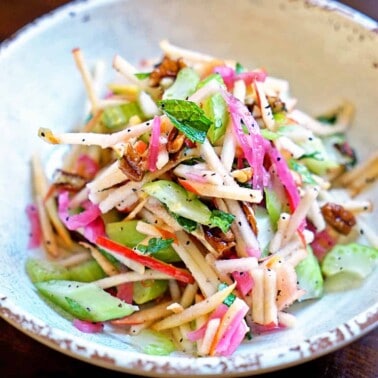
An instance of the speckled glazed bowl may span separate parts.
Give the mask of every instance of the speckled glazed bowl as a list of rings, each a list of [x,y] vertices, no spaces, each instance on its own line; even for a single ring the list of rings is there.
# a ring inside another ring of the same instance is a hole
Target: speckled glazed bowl
[[[338,349],[370,331],[378,324],[378,269],[358,288],[345,292],[329,292],[320,300],[296,306],[292,311],[299,319],[295,328],[275,334],[257,337],[242,346],[229,358],[196,358],[180,355],[167,357],[142,355],[128,344],[128,338],[119,334],[83,334],[49,308],[37,295],[24,272],[24,263],[27,253],[28,225],[24,209],[31,199],[29,156],[37,149],[48,159],[52,150],[37,137],[38,127],[51,127],[55,130],[69,130],[82,120],[85,94],[70,52],[75,46],[82,49],[88,62],[102,59],[110,70],[112,58],[116,52],[133,62],[158,54],[158,42],[165,38],[178,45],[222,57],[234,58],[247,67],[264,67],[271,75],[289,79],[293,96],[299,99],[298,107],[314,115],[347,99],[356,105],[356,115],[349,136],[362,159],[378,147],[377,121],[378,117],[377,95],[378,81],[378,24],[332,1],[278,0],[194,0],[188,1],[162,0],[93,0],[73,3],[40,19],[3,44],[0,51],[0,151],[0,314],[17,328],[50,347],[93,364],[120,371],[149,376],[235,376],[258,374],[301,363]],[[378,203],[377,185],[364,194]],[[370,219],[377,219],[378,213],[376,209]]]

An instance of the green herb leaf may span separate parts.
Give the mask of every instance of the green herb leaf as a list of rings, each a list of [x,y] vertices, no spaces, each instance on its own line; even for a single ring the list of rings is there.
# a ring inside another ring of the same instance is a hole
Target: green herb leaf
[[[136,248],[141,252],[144,253],[154,254],[163,249],[171,245],[173,241],[173,239],[152,238],[148,240],[148,245],[138,244]]]
[[[196,142],[203,143],[205,140],[207,132],[212,122],[211,120],[207,118],[203,110],[196,104],[190,101],[174,99],[167,99],[159,102],[158,105],[165,115],[166,114],[175,127],[184,133],[191,141]]]
[[[147,78],[152,74],[149,72],[143,72],[139,73],[135,73],[134,75],[140,80],[142,80]]]
[[[236,64],[235,70],[236,74],[239,74],[245,71],[244,67],[238,62]]]
[[[315,118],[319,121],[323,123],[332,125],[336,123],[337,119],[337,114],[331,114],[327,115],[321,115]]]
[[[323,161],[324,159],[322,155],[318,151],[314,151],[314,152],[306,154],[303,154],[298,160],[308,158],[320,161]]]
[[[196,230],[197,226],[197,222],[196,222],[192,220],[178,215],[173,213],[171,213],[175,218],[180,225],[188,232],[191,232]]]
[[[210,219],[211,225],[214,227],[219,227],[223,232],[227,232],[235,218],[235,216],[229,213],[224,212],[220,210],[212,210],[212,213]]]
[[[235,300],[236,299],[236,295],[232,293],[228,295],[223,302],[223,303],[229,307],[230,307]],[[221,283],[218,287],[219,292],[220,291],[224,289],[229,286],[225,283]]]

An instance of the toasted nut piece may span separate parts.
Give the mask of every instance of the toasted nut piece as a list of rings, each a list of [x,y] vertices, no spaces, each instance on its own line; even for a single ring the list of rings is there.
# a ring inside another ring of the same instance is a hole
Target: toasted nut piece
[[[137,181],[141,181],[143,178],[145,173],[144,164],[143,158],[138,154],[130,143],[128,143],[126,149],[126,153],[120,158],[119,167],[122,171],[130,180]]]
[[[256,236],[258,233],[258,229],[256,219],[252,208],[250,204],[246,202],[243,202],[242,204],[242,208],[253,231]]]
[[[167,151],[170,153],[175,153],[181,150],[181,149],[184,144],[185,139],[185,135],[178,130],[177,128],[173,127],[170,131],[168,135]]]
[[[252,178],[253,174],[253,170],[251,167],[247,167],[247,168],[240,169],[232,171],[231,174],[238,182],[243,183],[244,183],[248,181]]]
[[[167,77],[171,77],[175,78],[180,70],[186,66],[182,59],[174,60],[165,55],[162,61],[151,73],[149,79],[150,86],[157,87],[162,79]]]
[[[218,252],[219,256],[222,256],[232,249],[235,245],[235,238],[232,232],[228,231],[227,233],[223,233],[220,229],[216,228],[211,228],[203,226],[204,233],[206,241]]]
[[[326,222],[338,232],[344,235],[348,235],[353,227],[356,223],[356,219],[352,212],[348,211],[342,206],[338,204],[332,203],[327,203],[321,207],[322,213]]]

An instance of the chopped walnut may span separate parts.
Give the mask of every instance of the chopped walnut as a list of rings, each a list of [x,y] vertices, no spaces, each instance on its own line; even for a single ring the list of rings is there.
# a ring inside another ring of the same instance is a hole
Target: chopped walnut
[[[256,220],[253,209],[252,208],[250,204],[246,202],[243,202],[242,204],[242,208],[253,231],[256,236],[258,233],[257,223]]]
[[[137,152],[129,142],[126,148],[126,152],[121,158],[119,163],[119,167],[124,174],[132,181],[140,181],[143,179],[145,172],[144,164],[144,160],[142,156],[137,153]]]
[[[232,171],[231,174],[237,181],[241,183],[245,183],[252,179],[253,173],[253,168],[249,167],[246,168],[240,169],[239,169]]]
[[[180,151],[184,144],[185,138],[185,134],[181,133],[177,128],[173,127],[169,133],[168,137],[167,150],[170,153],[175,153],[179,151]]]
[[[222,232],[219,228],[210,228],[206,226],[203,226],[204,233],[206,241],[218,252],[219,256],[222,256],[231,250],[235,245],[235,239],[234,235],[230,230],[226,233]]]
[[[346,210],[343,206],[333,203],[327,203],[321,207],[321,211],[326,222],[333,228],[340,233],[344,235],[348,235],[353,227],[356,224],[356,220],[352,212]]]
[[[184,62],[181,58],[177,60],[173,60],[165,55],[163,59],[155,68],[151,73],[149,78],[149,82],[150,86],[155,87],[159,86],[161,79],[168,77],[175,78],[180,70],[186,66]]]
[[[338,143],[337,143],[334,145],[337,150],[343,155],[349,158],[350,160],[350,165],[354,165],[357,161],[357,157],[355,152],[348,142],[344,142],[340,144]]]
[[[278,113],[284,111],[286,111],[286,106],[285,104],[279,97],[267,96],[267,99],[269,104],[271,108],[273,113]]]
[[[55,171],[53,183],[55,189],[63,189],[71,191],[78,191],[83,188],[87,181],[86,178],[81,175],[74,173],[68,172],[61,169],[58,169]]]

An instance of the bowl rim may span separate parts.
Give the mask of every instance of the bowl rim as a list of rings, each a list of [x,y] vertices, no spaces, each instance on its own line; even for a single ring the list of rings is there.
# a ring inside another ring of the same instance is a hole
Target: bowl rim
[[[203,357],[199,358],[184,356],[173,357],[165,356],[148,356],[135,352],[130,352],[125,362],[120,364],[121,358],[113,358],[125,351],[107,346],[88,340],[84,340],[64,331],[52,327],[39,318],[33,316],[11,299],[0,292],[0,316],[15,328],[39,342],[59,352],[71,357],[97,366],[127,373],[143,374],[149,376],[208,376],[213,375],[215,366],[221,366],[222,371],[215,375],[232,376],[252,375],[275,371],[304,363],[337,350],[357,340],[378,327],[378,303],[377,303],[335,328],[322,333],[309,340],[303,340],[295,345],[290,345],[289,351],[300,350],[309,350],[309,344],[318,347],[310,353],[305,353],[299,358],[287,355],[287,359],[282,363],[275,363],[274,359],[268,359],[268,363],[262,366],[253,359],[259,356],[241,355],[226,357]],[[36,33],[43,31],[70,12],[80,12],[90,8],[117,3],[122,0],[75,0],[59,7],[39,17],[21,28],[8,38],[0,43],[0,65],[3,58],[20,44],[24,43]],[[357,10],[333,0],[300,0],[312,6],[332,11],[374,33],[378,33],[378,22]],[[270,355],[274,352],[275,356],[285,357],[287,346],[268,351]],[[328,338],[330,342],[325,347],[321,345],[320,341]],[[148,370],[142,368],[148,358]]]

